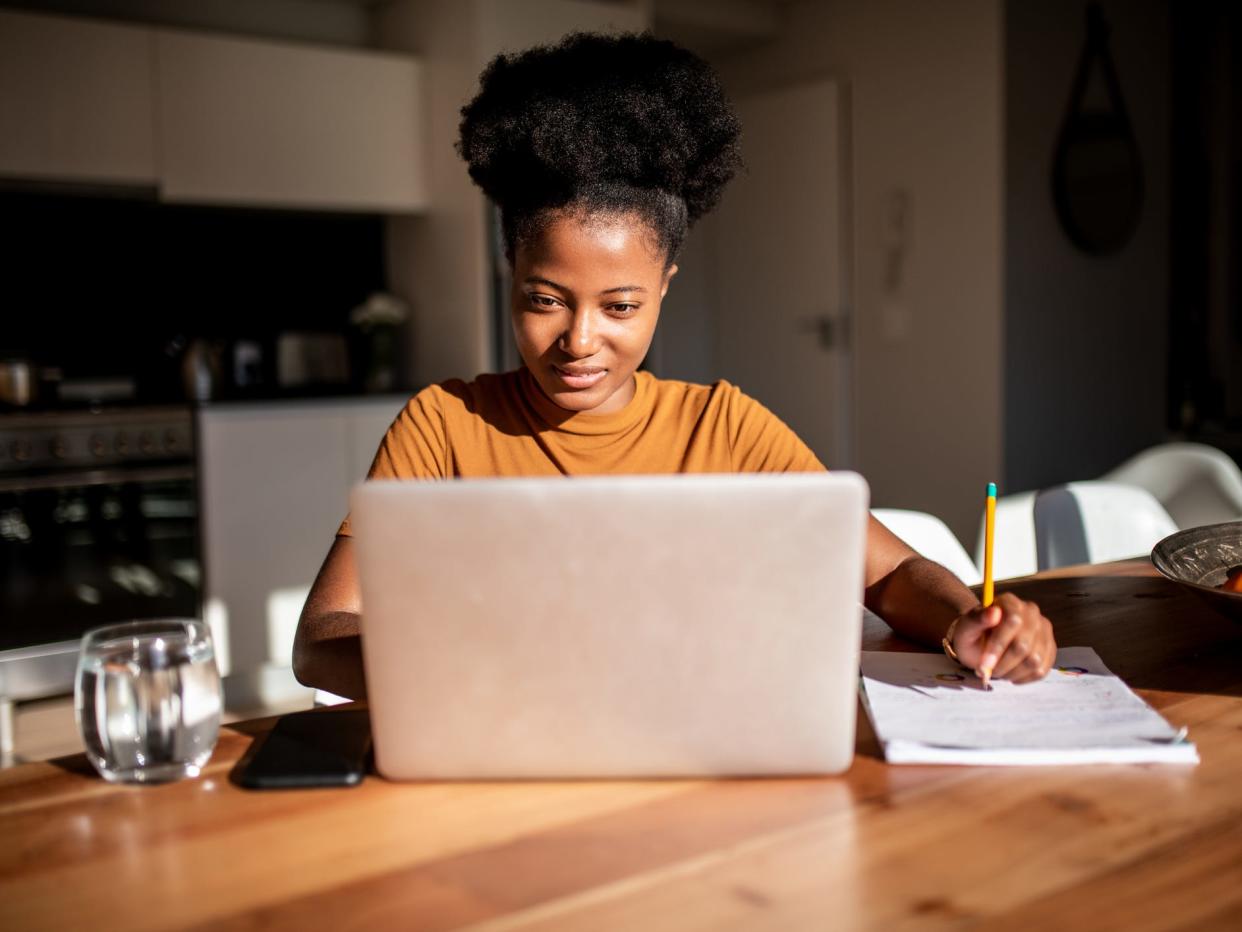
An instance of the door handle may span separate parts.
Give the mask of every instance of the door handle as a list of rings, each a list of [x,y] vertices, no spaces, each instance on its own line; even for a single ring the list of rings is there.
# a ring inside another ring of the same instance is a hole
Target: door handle
[[[817,338],[821,348],[825,350],[831,350],[848,345],[848,327],[846,318],[826,315],[817,315],[799,318],[797,322],[797,332],[814,334]]]

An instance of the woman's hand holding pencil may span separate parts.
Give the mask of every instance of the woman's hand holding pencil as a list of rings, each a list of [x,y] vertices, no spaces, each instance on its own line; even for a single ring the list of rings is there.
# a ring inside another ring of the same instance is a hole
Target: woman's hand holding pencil
[[[1055,659],[1056,644],[1051,623],[1033,602],[1025,601],[1010,593],[1002,593],[989,607],[979,606],[957,619],[952,645],[960,663],[975,670],[986,683],[991,678],[1005,679],[1018,684],[1040,680],[1049,672]]]
[[[1056,645],[1051,623],[1042,614],[1036,604],[1007,593],[994,600],[993,549],[995,528],[996,484],[988,483],[986,501],[984,570],[981,605],[957,619],[951,627],[953,650],[960,663],[976,670],[986,689],[991,678],[1003,678],[1020,684],[1041,679],[1049,672],[1055,659]]]

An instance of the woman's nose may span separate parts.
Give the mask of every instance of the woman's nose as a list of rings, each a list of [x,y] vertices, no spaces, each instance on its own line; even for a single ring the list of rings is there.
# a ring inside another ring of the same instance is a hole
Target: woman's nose
[[[584,358],[594,354],[598,350],[596,328],[590,313],[585,309],[580,309],[574,312],[567,329],[562,335],[560,342],[563,351],[576,358]]]

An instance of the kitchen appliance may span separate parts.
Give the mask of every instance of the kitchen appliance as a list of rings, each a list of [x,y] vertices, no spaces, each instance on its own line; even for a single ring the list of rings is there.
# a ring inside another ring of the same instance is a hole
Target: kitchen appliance
[[[33,401],[36,393],[36,383],[33,364],[29,360],[18,358],[0,360],[0,402],[15,407],[25,407]]]
[[[186,349],[182,362],[182,372],[186,397],[192,400],[203,402],[211,400],[219,395],[222,382],[222,365],[223,347],[220,341],[200,338],[192,341]]]
[[[277,381],[282,388],[303,388],[346,384],[349,380],[349,367],[347,347],[342,334],[323,332],[283,332],[277,337]]]
[[[232,346],[232,384],[235,389],[243,392],[261,388],[264,382],[263,355],[262,345],[256,340],[238,340]]]
[[[193,415],[187,406],[170,406],[20,413],[0,417],[0,752],[11,746],[11,736],[2,734],[12,701],[71,691],[79,638],[89,627],[133,619],[201,616],[201,587]]]

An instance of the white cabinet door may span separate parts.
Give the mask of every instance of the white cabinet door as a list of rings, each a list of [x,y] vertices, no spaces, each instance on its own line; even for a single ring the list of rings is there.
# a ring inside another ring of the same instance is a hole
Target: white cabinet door
[[[422,209],[426,200],[423,182],[421,69],[416,59],[399,55],[306,47],[280,43],[162,31],[157,34],[158,113],[163,197],[168,201],[398,212]]]
[[[154,144],[153,31],[138,27],[0,11],[0,175],[41,179],[155,185],[156,164]]]
[[[200,478],[206,615],[227,630],[227,671],[252,671],[274,661],[287,666],[290,658],[279,655],[282,643],[290,642],[297,619],[291,606],[310,586],[344,512],[341,499],[345,422],[339,415],[312,409],[251,408],[239,406],[204,410],[199,421]]]
[[[371,399],[279,404],[231,405],[205,408],[199,415],[199,457],[206,614],[216,633],[225,672],[240,673],[290,665],[293,638],[302,605],[339,524],[347,513],[349,489],[364,476],[382,436],[406,398],[384,395]]]

